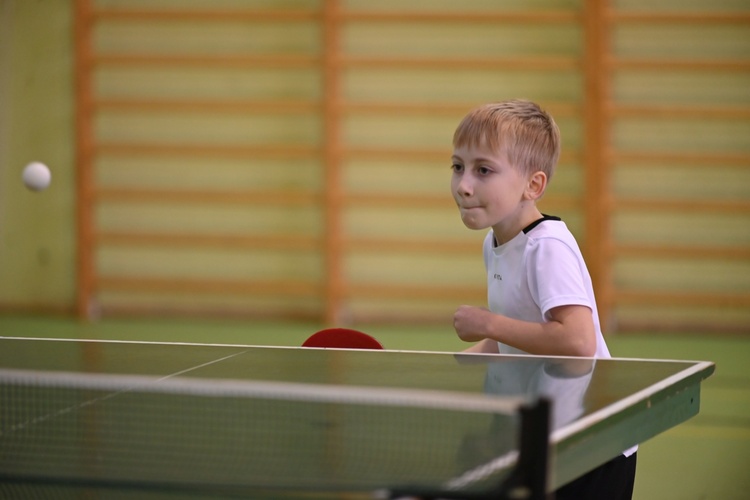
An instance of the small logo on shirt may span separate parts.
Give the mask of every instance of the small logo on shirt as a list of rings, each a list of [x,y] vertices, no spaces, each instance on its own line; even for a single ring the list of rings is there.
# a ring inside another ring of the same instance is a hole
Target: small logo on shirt
[[[501,274],[499,274],[495,273],[493,277],[496,280],[502,281],[503,279]]]

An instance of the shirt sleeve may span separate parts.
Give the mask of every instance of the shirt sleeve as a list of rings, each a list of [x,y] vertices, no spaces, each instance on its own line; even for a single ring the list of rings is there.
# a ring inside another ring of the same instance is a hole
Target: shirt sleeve
[[[575,251],[563,241],[555,238],[542,238],[531,244],[527,258],[527,268],[529,288],[545,319],[550,320],[549,312],[552,308],[569,305],[582,305],[594,310],[585,288],[584,276],[579,257]]]

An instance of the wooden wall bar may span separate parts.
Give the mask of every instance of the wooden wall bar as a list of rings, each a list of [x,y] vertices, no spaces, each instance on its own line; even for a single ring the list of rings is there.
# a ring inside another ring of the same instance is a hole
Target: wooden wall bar
[[[446,322],[460,303],[485,303],[481,247],[483,235],[463,229],[449,193],[451,136],[456,125],[469,108],[483,102],[522,96],[538,101],[555,116],[563,132],[563,157],[541,209],[562,216],[581,242],[595,282],[602,319],[608,331],[646,328],[663,331],[704,327],[750,332],[750,139],[750,13],[727,1],[687,7],[676,0],[656,5],[638,0],[564,2],[475,1],[460,4],[439,0],[411,8],[409,2],[349,0],[148,2],[76,0],[77,130],[79,209],[79,314],[193,314],[315,319],[330,324],[419,321]],[[708,278],[690,278],[686,268]]]
[[[94,312],[90,309],[95,301],[95,270],[94,261],[95,243],[93,237],[94,223],[92,217],[92,200],[91,195],[93,188],[92,172],[94,135],[92,121],[93,115],[91,79],[92,42],[91,37],[91,6],[87,0],[76,1],[74,18],[75,28],[75,41],[74,45],[76,65],[75,78],[76,120],[76,181],[77,256],[77,280],[76,309],[79,317],[92,317]]]
[[[611,223],[609,267],[614,273],[609,285],[612,292],[612,319],[620,330],[651,329],[666,331],[707,330],[750,332],[747,314],[750,309],[748,253],[750,246],[749,168],[750,164],[750,102],[747,91],[750,80],[750,19],[747,11],[738,10],[731,2],[681,4],[675,1],[651,5],[633,0],[613,5],[605,14],[611,29],[611,49],[605,65],[614,90],[606,103],[611,131],[610,170],[613,181],[610,191]]]

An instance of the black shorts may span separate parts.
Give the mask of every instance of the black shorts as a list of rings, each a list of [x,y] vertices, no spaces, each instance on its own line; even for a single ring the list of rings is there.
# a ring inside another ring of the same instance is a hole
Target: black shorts
[[[636,467],[636,452],[628,457],[621,455],[563,486],[555,492],[554,500],[631,500],[634,486]]]

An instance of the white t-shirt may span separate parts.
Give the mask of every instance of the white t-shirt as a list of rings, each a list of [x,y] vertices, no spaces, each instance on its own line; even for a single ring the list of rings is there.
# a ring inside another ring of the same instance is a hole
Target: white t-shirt
[[[495,246],[494,233],[490,231],[484,241],[484,257],[487,273],[489,310],[517,320],[540,323],[550,320],[549,311],[556,307],[568,305],[580,305],[588,307],[591,311],[596,333],[596,357],[609,358],[610,354],[602,334],[591,279],[577,243],[564,222],[555,217],[545,216],[529,226],[511,240],[501,246]],[[499,343],[499,353],[514,354],[525,354],[524,351]]]
[[[582,305],[588,307],[591,311],[596,333],[596,358],[611,358],[601,330],[591,279],[577,243],[565,224],[558,218],[546,215],[526,228],[513,239],[502,245],[496,246],[492,230],[485,239],[483,248],[488,284],[488,304],[491,311],[515,319],[532,322],[545,322],[550,320],[549,312],[553,308],[566,305]],[[528,354],[523,351],[498,342],[498,349],[501,354]],[[635,446],[622,453],[626,456],[632,455],[639,447]]]

